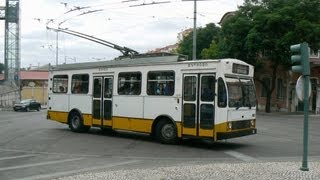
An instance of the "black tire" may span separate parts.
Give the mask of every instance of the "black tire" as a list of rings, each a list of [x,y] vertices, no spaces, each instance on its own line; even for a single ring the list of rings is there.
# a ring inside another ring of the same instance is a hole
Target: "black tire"
[[[28,105],[25,109],[26,112],[29,112],[30,110],[29,106]]]
[[[81,115],[77,112],[73,112],[73,114],[72,112],[69,118],[69,128],[74,132],[83,133],[81,132],[86,132],[91,128],[88,126],[83,125],[83,120]]]
[[[159,141],[164,144],[176,144],[178,139],[177,136],[177,130],[174,124],[171,122],[167,120],[159,120],[161,121],[157,124],[156,131],[156,136],[158,140]]]
[[[41,107],[42,106],[38,106],[37,111],[40,111]]]

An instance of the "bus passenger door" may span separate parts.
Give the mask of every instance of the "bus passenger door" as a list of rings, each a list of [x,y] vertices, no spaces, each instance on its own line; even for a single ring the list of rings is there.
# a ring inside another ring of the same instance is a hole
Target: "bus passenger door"
[[[102,94],[103,94],[103,124],[101,125],[108,126],[112,126],[112,105],[113,87],[113,77],[111,76],[107,76],[109,77],[104,77],[104,82],[103,84],[104,90]]]
[[[200,74],[200,78],[199,97],[199,101],[198,110],[199,114],[198,119],[199,119],[198,132],[198,136],[205,137],[213,137],[214,125],[214,119],[215,109],[214,105],[215,89],[215,76],[212,74]]]
[[[94,77],[93,80],[93,107],[92,111],[93,121],[93,125],[102,126],[111,126],[112,112],[112,102],[113,82],[113,77],[111,76],[107,76],[103,77]]]
[[[214,102],[215,82],[215,78],[214,74],[184,74],[183,85],[183,125],[182,134],[185,135],[190,136],[213,137],[214,123]]]

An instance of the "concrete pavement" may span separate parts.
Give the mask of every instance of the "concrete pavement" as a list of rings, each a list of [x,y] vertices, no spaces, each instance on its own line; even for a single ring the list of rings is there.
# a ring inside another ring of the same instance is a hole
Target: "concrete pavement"
[[[67,177],[59,178],[59,180],[76,180],[80,179],[87,180],[107,179],[118,180],[193,180],[197,179],[206,180],[278,180],[320,180],[320,162],[309,162],[309,171],[302,171],[298,169],[301,167],[301,162],[258,162],[256,163],[220,163],[200,165],[189,165],[183,164],[171,167],[164,167],[145,169],[119,170],[94,173],[88,173]]]

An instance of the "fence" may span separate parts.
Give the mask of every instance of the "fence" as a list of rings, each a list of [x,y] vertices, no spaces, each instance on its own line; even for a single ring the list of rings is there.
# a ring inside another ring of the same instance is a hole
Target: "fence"
[[[3,87],[0,93],[0,107],[3,108],[8,108],[13,107],[14,103],[15,103],[20,100],[19,95],[19,90],[17,89],[6,91],[3,90]]]

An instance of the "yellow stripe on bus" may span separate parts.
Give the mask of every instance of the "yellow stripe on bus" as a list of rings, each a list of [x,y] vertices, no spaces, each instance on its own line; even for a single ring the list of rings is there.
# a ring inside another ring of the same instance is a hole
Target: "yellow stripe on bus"
[[[152,119],[148,119],[124,117],[112,117],[112,120],[103,120],[103,126],[108,126],[114,128],[112,129],[126,130],[147,133],[151,133],[153,120]],[[213,130],[209,130],[201,129],[199,132],[199,136],[204,137],[216,137],[218,131],[219,132],[232,132],[228,128],[227,122],[226,122],[219,124],[215,125]],[[48,115],[49,119],[54,120],[58,122],[67,124],[68,122],[68,112],[48,111]],[[192,136],[196,136],[197,132],[196,128],[183,128],[181,122],[176,122],[177,132],[178,137],[182,137],[182,133],[187,134]],[[89,126],[98,125],[102,125],[101,120],[95,119],[94,120],[91,114],[83,114],[84,124],[85,125]]]
[[[63,123],[68,123],[68,112],[62,112],[52,111],[48,111],[48,114],[47,112],[49,119],[57,121]]]
[[[125,117],[113,117],[112,124],[113,122],[112,128],[115,129],[129,130],[133,131],[142,132],[151,133],[151,130],[153,121],[150,119],[131,118]]]
[[[213,137],[213,134],[214,130],[212,129],[207,130],[205,129],[200,129],[199,132],[199,136],[204,137]]]

